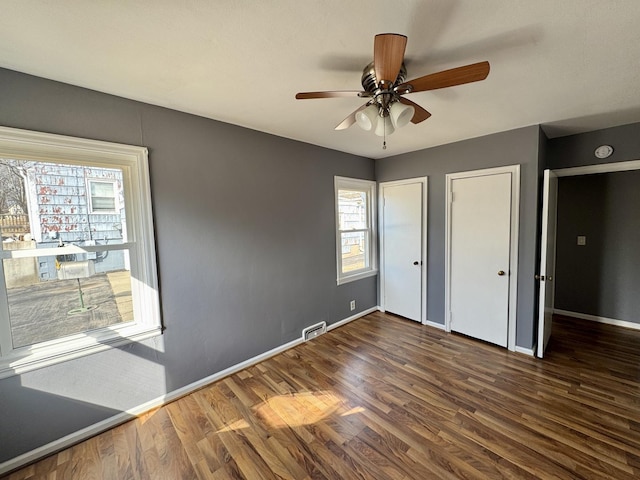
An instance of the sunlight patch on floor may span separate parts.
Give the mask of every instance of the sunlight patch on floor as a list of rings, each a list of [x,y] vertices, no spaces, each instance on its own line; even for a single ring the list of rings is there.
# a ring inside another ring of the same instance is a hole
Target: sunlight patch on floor
[[[254,413],[268,426],[274,428],[298,427],[320,423],[334,415],[343,417],[360,413],[365,411],[363,407],[346,408],[342,399],[338,397],[332,392],[301,392],[291,394],[279,395],[268,398],[261,404],[254,408]],[[245,420],[241,419],[227,425],[218,431],[218,433],[244,429],[251,427]]]

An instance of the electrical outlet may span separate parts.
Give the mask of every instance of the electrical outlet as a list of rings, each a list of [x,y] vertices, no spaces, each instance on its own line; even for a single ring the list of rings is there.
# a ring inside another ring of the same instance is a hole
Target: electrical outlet
[[[350,309],[351,311],[355,310],[356,306],[356,302],[357,301],[354,300],[350,301]]]
[[[586,236],[577,236],[577,245],[581,246],[585,246],[586,244]]]

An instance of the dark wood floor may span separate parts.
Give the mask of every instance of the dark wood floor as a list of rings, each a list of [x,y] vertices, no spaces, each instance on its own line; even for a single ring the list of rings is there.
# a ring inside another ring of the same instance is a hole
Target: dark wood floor
[[[38,478],[57,479],[273,479],[456,479],[460,478],[561,479],[640,479],[640,332],[558,317],[546,359],[542,361],[381,313],[374,313],[196,392],[173,403],[8,476],[12,480]]]

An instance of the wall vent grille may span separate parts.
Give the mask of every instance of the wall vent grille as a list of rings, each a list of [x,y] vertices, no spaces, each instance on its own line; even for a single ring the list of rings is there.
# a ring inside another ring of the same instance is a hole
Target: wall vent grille
[[[326,333],[326,323],[327,322],[323,321],[319,323],[305,328],[302,332],[302,338],[306,341],[316,337],[322,334]]]

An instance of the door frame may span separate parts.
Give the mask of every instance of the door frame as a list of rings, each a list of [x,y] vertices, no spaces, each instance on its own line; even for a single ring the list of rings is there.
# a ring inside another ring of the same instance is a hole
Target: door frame
[[[394,181],[380,182],[378,190],[378,211],[380,231],[379,236],[379,293],[380,303],[379,307],[382,312],[385,312],[385,295],[384,240],[384,191],[386,187],[390,187],[404,185],[419,183],[422,185],[422,229],[421,254],[423,264],[421,270],[421,322],[423,325],[432,324],[427,319],[427,275],[428,265],[427,248],[428,190],[428,177],[424,176]]]
[[[520,164],[446,174],[446,193],[445,202],[446,208],[445,231],[445,331],[451,332],[451,234],[452,182],[457,179],[468,178],[507,173],[511,173],[511,206],[509,282],[508,335],[507,349],[514,352],[516,348],[516,329],[518,270],[519,217],[520,193]]]
[[[553,280],[555,273],[555,265],[557,246],[557,214],[558,192],[558,176],[551,170],[545,169],[543,173],[542,196],[541,235],[540,253],[539,274],[534,277],[539,282],[538,297],[538,318],[537,333],[539,341],[533,350],[538,358],[542,358],[547,344],[551,334],[553,313],[555,301],[555,284]],[[548,251],[551,245],[552,250]]]
[[[590,174],[619,172],[626,171],[640,170],[640,160],[631,160],[629,161],[624,161],[563,168],[555,169],[548,169],[553,174],[559,177],[577,176]],[[534,354],[540,358],[544,358],[539,355],[538,348],[541,339],[537,338],[536,344],[533,347]],[[541,246],[547,241],[543,234],[546,233],[541,231],[539,240]],[[537,331],[540,331],[541,317],[539,313],[538,320]],[[554,261],[554,271],[550,273],[555,277],[555,258]],[[538,302],[540,302],[540,290],[539,292]],[[557,203],[556,205],[556,217],[557,215]],[[555,295],[555,283],[554,285],[554,297]],[[553,315],[555,307],[551,312]],[[557,258],[557,248],[555,254]]]

